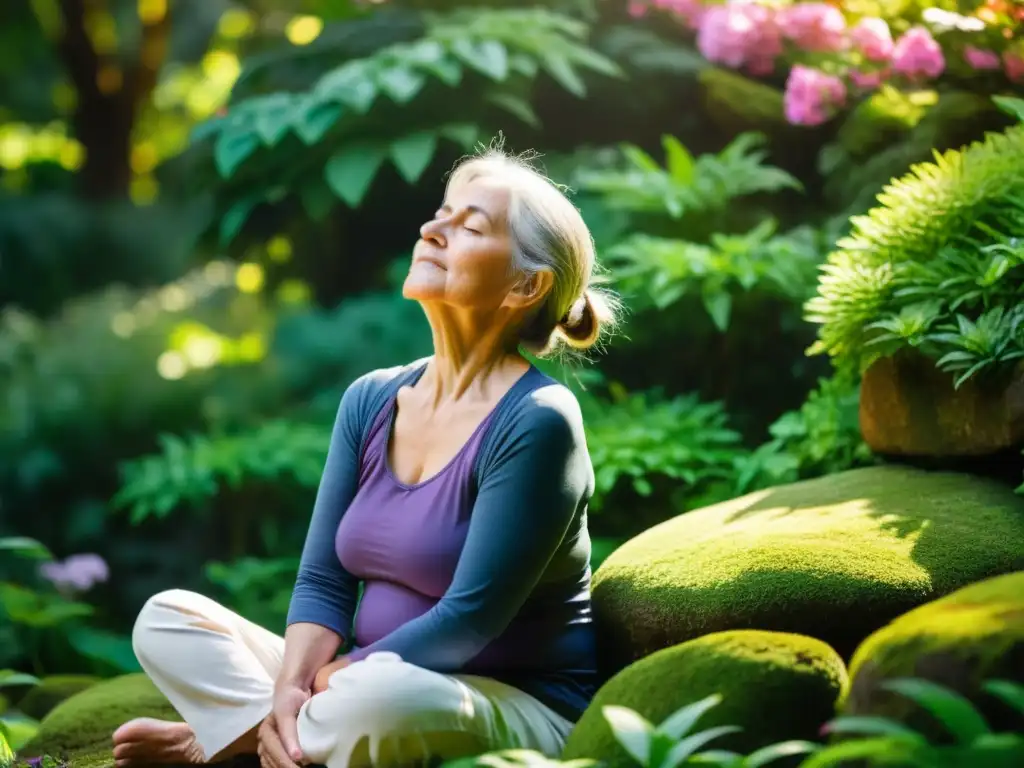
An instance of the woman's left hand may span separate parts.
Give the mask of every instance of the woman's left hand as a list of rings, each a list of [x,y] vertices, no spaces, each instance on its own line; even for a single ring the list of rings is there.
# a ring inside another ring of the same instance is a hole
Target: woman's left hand
[[[312,690],[314,695],[327,690],[329,680],[332,674],[347,666],[351,663],[347,657],[341,657],[321,668],[317,673],[314,680]]]

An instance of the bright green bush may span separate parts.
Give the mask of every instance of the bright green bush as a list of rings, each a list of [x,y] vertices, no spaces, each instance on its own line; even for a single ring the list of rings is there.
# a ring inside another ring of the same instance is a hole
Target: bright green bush
[[[914,347],[935,360],[939,367],[954,374],[958,384],[984,369],[1003,368],[1024,356],[1024,209],[1020,202],[1024,189],[1024,126],[1016,126],[963,149],[936,156],[935,162],[915,166],[911,173],[893,182],[879,198],[881,206],[852,221],[854,230],[829,257],[819,284],[819,294],[807,303],[808,319],[820,324],[819,339],[811,351],[828,353],[840,364],[864,369],[874,360],[904,347]]]

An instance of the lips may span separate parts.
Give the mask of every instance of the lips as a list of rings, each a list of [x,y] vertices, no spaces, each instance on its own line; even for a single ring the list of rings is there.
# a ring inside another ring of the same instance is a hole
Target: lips
[[[444,270],[445,268],[444,264],[436,257],[429,255],[419,255],[414,258],[414,263],[423,263],[430,264],[440,269]]]

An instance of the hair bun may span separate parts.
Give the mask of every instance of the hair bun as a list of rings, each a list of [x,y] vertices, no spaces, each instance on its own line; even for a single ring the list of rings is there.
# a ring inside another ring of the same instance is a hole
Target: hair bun
[[[586,349],[593,345],[599,336],[601,322],[595,307],[593,294],[588,290],[574,302],[559,325],[570,345],[579,349]]]

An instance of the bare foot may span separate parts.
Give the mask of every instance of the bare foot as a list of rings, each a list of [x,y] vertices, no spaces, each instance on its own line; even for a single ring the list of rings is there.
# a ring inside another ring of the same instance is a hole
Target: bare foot
[[[161,763],[202,764],[206,762],[203,751],[197,742],[191,727],[184,723],[165,721],[148,718],[138,718],[125,723],[114,732],[113,736],[115,764],[116,768],[127,768],[134,765]]]

